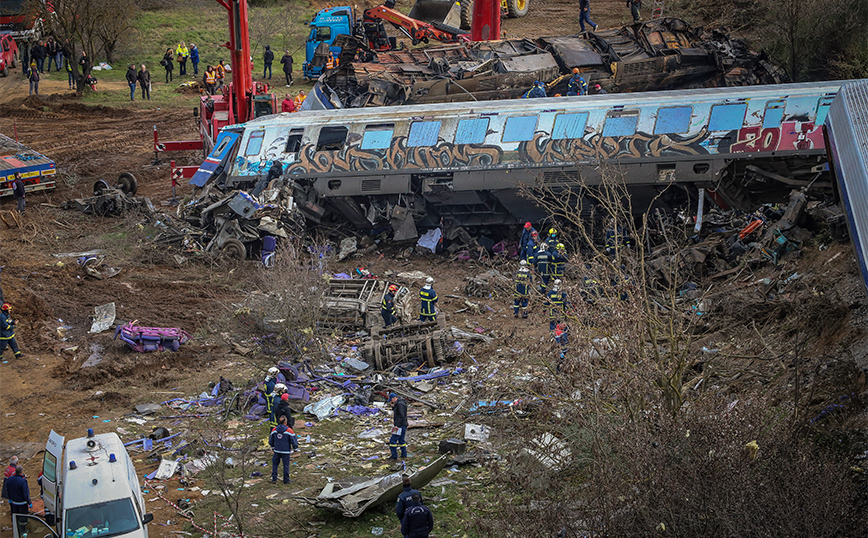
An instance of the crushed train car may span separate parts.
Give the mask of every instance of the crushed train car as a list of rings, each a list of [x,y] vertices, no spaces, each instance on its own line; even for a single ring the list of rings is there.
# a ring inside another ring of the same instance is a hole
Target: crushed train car
[[[776,84],[782,82],[782,74],[768,62],[765,55],[754,52],[743,41],[731,38],[723,29],[700,33],[680,18],[660,18],[626,26],[577,35],[456,44],[376,53],[367,48],[364,40],[348,35],[340,36],[336,42],[342,49],[339,66],[324,73],[303,106],[304,110],[518,98],[538,80],[548,83],[548,95],[566,94],[567,78],[576,67],[591,87],[597,84],[610,93],[691,88]]]

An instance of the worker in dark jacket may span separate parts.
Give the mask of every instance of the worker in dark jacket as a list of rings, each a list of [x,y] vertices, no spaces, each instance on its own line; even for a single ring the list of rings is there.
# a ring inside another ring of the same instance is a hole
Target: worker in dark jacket
[[[272,65],[274,57],[274,53],[271,50],[269,45],[266,45],[265,50],[263,57],[264,65],[263,78],[266,78],[266,73],[268,74],[267,78],[270,79],[272,78]]]
[[[269,417],[269,425],[271,428],[276,427],[278,423],[276,417],[277,409],[279,405],[281,396],[284,392],[286,388],[283,383],[277,383],[274,387],[274,392],[271,396],[270,400]]]
[[[22,466],[17,465],[15,474],[7,479],[7,492],[12,515],[14,520],[15,514],[28,514],[31,503],[29,488]],[[24,527],[26,527],[26,520],[19,527],[19,534],[23,536]]]
[[[395,293],[399,290],[396,285],[393,284],[389,286],[387,293],[384,295],[381,310],[381,315],[383,319],[385,328],[389,327],[397,322],[397,315],[394,303]]]
[[[16,359],[23,357],[23,353],[19,349],[15,336],[15,321],[12,317],[12,306],[8,303],[3,303],[0,309],[0,358],[8,345],[13,352]]]
[[[420,316],[419,321],[436,321],[437,317],[436,310],[436,306],[438,298],[436,292],[433,288],[434,278],[428,277],[425,285],[420,291],[421,304],[420,307]]]
[[[551,265],[552,257],[548,243],[543,242],[539,247],[536,254],[536,270],[540,277],[540,292],[544,295],[546,294],[549,282],[551,278]]]
[[[137,79],[139,83],[141,89],[142,95],[142,99],[150,100],[151,78],[150,72],[149,72],[144,64],[142,64],[141,69],[137,74]]]
[[[44,73],[44,63],[46,58],[48,54],[47,48],[42,41],[38,41],[36,45],[32,47],[30,53],[31,59],[35,61],[37,65],[37,69],[39,73]]]
[[[271,483],[276,483],[277,479],[277,472],[279,464],[283,462],[283,484],[289,484],[289,470],[290,456],[293,449],[298,449],[298,443],[294,432],[287,426],[285,417],[281,417],[280,422],[272,431],[269,438],[269,446],[271,446],[273,451]]]
[[[23,213],[26,206],[26,190],[20,173],[16,171],[13,183],[13,196],[16,200],[17,204],[17,209],[19,213]],[[38,78],[38,73],[35,74]]]
[[[561,280],[555,280],[553,285],[546,295],[546,303],[549,312],[550,326],[550,331],[554,332],[558,323],[563,320],[568,305],[569,305],[566,292],[560,290]]]
[[[0,498],[5,499],[9,499],[8,492],[8,486],[7,482],[10,477],[14,476],[17,468],[19,459],[18,456],[12,456],[7,467],[4,472],[4,478],[2,486],[2,492],[0,492]]]
[[[520,244],[519,259],[523,260],[527,260],[527,251],[535,242],[533,239],[533,234],[538,234],[530,222],[526,222],[523,228],[520,239]]]
[[[292,72],[293,70],[293,58],[288,49],[285,53],[279,62],[283,65],[283,71],[285,75],[286,83],[286,87],[290,87],[293,82]]]
[[[401,532],[407,538],[428,538],[434,526],[433,515],[429,509],[421,503],[421,496],[415,493],[410,500],[415,504],[406,511],[402,521]]]
[[[565,272],[565,266],[567,261],[566,252],[566,246],[562,243],[558,243],[550,261],[550,266],[552,270],[550,272],[555,279],[563,279]]]
[[[407,447],[405,438],[408,425],[407,414],[407,404],[404,398],[400,398],[394,393],[389,393],[389,403],[392,405],[394,412],[392,434],[389,441],[390,452],[391,454],[388,459],[397,461],[398,457],[397,449],[400,447],[401,451],[401,458],[407,458]]]
[[[279,424],[281,417],[285,417],[288,428],[294,428],[295,420],[292,415],[292,411],[289,404],[289,395],[286,393],[282,393],[280,397],[276,413],[277,420]]]
[[[126,79],[128,83],[130,90],[130,100],[134,101],[135,92],[137,83],[138,77],[134,64],[130,64],[126,73]]]
[[[411,481],[408,475],[404,474],[402,477],[403,490],[399,495],[396,503],[395,512],[398,519],[402,521],[407,509],[413,506],[411,499],[413,495],[419,495],[421,500],[421,495],[419,491],[411,487]]]
[[[568,89],[567,96],[583,96],[587,94],[588,87],[584,78],[582,77],[578,68],[574,68],[573,73],[568,83]]]
[[[539,81],[535,81],[531,89],[524,93],[522,98],[542,98],[547,97],[546,86],[543,82]]]

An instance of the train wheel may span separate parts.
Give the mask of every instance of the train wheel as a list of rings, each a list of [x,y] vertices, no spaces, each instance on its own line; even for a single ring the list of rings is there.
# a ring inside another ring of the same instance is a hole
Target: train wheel
[[[246,248],[240,240],[234,238],[230,238],[224,242],[221,250],[224,254],[233,259],[242,260],[246,259]]]
[[[529,10],[530,4],[530,0],[507,0],[507,12],[509,18],[518,18],[526,16]]]
[[[118,179],[118,185],[121,191],[131,196],[135,195],[137,191],[137,179],[130,173],[126,172],[121,174]]]
[[[93,184],[93,192],[94,196],[98,196],[102,194],[102,192],[106,190],[111,189],[111,186],[104,180],[99,180]]]

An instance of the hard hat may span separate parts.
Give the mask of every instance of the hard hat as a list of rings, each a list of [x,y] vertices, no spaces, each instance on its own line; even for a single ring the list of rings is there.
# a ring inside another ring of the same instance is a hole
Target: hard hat
[[[561,284],[561,280],[560,279],[557,279],[554,281],[554,285],[557,286]]]
[[[434,283],[434,279],[432,277],[428,277],[427,279],[426,277],[426,284],[432,284]]]
[[[389,396],[389,400],[392,400],[393,398],[397,398],[397,395],[394,393],[390,393]]]
[[[536,238],[538,237],[538,233],[537,231],[533,231],[532,233],[532,237]]]
[[[398,289],[397,285],[393,284],[391,284],[388,288],[389,291],[393,292],[398,290]]]
[[[531,229],[532,227],[531,223],[530,222],[526,222],[524,226],[525,229]]]
[[[273,376],[278,374],[279,372],[278,368],[276,367],[272,367],[268,369],[268,374]]]
[[[557,230],[554,228],[550,228],[548,232],[550,234],[548,235],[553,235],[557,234]]]
[[[559,250],[565,250],[565,245],[562,243],[558,243],[556,248]]]
[[[553,97],[559,97],[563,96],[559,93],[557,93],[553,95],[555,96]]]
[[[3,303],[1,308],[5,311],[12,310],[12,308],[11,304],[7,303]]]
[[[286,390],[286,386],[282,383],[277,383],[274,388],[275,391],[282,392]]]
[[[519,265],[523,267],[527,265],[527,261],[525,260],[521,260]]]
[[[594,88],[597,90],[601,89],[601,85],[599,84],[595,84]]]
[[[572,72],[575,74],[578,74],[580,72],[578,68],[576,67],[577,68],[573,68]]]
[[[281,400],[284,401],[288,401],[289,399],[289,398],[288,394],[285,393],[281,395]]]

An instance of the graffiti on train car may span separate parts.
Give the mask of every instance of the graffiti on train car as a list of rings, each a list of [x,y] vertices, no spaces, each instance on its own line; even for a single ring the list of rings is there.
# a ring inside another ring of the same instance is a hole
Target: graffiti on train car
[[[552,139],[548,133],[537,132],[532,140],[520,144],[519,151],[522,161],[529,163],[566,163],[596,159],[603,160],[614,160],[624,157],[633,158],[671,156],[700,155],[709,152],[699,144],[707,137],[707,131],[705,129],[689,138],[673,134],[663,135],[651,135],[640,132],[630,136],[618,137],[605,137],[598,133],[585,138],[566,139]]]
[[[763,152],[774,151],[800,151],[824,148],[825,145],[821,126],[816,126],[813,121],[785,121],[778,127],[764,128],[760,126],[745,127],[739,130],[735,141],[728,150],[733,153]]]

